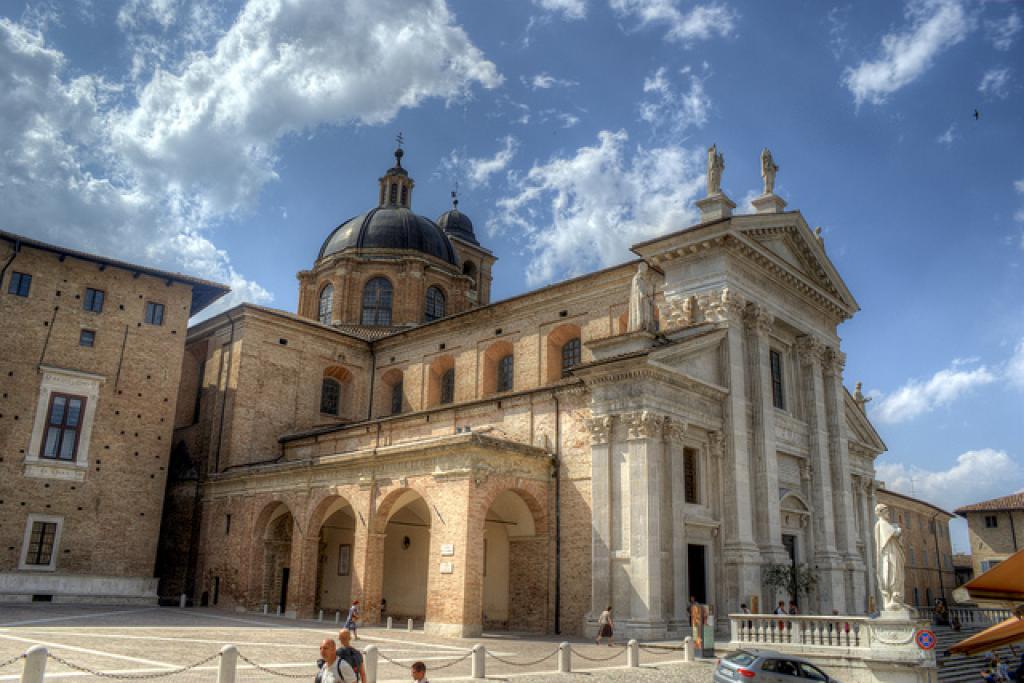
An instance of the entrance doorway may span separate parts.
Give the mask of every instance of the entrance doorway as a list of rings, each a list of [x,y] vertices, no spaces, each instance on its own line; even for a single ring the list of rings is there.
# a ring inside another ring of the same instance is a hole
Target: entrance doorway
[[[787,534],[783,534],[782,538],[784,547],[789,557],[791,567],[797,567],[797,539],[795,535]]]
[[[288,589],[288,585],[290,570],[287,566],[282,569],[281,589],[280,596],[280,609],[282,614],[284,614],[286,610]]]
[[[689,595],[693,596],[698,603],[707,604],[706,577],[706,549],[704,545],[688,544],[687,549],[687,560]]]

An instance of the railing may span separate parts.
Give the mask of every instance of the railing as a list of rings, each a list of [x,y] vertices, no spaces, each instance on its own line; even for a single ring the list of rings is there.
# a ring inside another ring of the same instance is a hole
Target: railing
[[[866,648],[870,646],[869,630],[866,626],[867,617],[841,616],[803,616],[748,614],[729,614],[732,645],[759,644],[810,646],[840,648]]]
[[[962,626],[986,626],[999,623],[1013,616],[1012,610],[1000,608],[948,607],[948,618],[951,625],[954,619],[958,620]],[[915,610],[921,619],[934,620],[934,607],[919,607]]]

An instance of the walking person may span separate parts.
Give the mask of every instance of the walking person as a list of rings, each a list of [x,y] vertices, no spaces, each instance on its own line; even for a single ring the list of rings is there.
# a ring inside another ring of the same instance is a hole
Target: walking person
[[[704,646],[703,643],[703,629],[705,622],[706,613],[702,605],[696,601],[695,597],[691,595],[689,606],[689,616],[692,636],[696,651],[702,651]]]
[[[339,646],[337,650],[337,656],[345,661],[349,663],[356,675],[358,681],[366,681],[366,676],[363,655],[359,650],[351,646],[351,632],[346,628],[339,630]]]
[[[424,683],[430,683],[426,677],[426,665],[421,661],[416,661],[411,666],[411,672],[412,680],[416,681],[420,681]]]
[[[355,599],[352,603],[348,611],[344,627],[350,631],[354,639],[358,641],[358,636],[357,629],[358,625],[357,621],[359,616],[359,601]]]
[[[608,638],[608,646],[612,646],[613,629],[612,606],[609,605],[600,615],[598,621],[599,629],[595,644],[600,645],[602,638]]]
[[[387,621],[387,603],[386,599],[382,597],[380,604],[380,617],[382,625],[386,625]]]
[[[327,638],[322,641],[320,647],[320,653],[322,662],[314,683],[355,683],[356,679],[355,673],[348,663],[337,656],[337,649],[334,639]]]

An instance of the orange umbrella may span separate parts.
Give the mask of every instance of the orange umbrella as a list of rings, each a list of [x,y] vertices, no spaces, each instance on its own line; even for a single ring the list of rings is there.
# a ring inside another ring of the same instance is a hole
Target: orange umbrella
[[[1018,602],[1024,600],[1024,550],[1020,550],[974,579],[965,584],[962,588],[967,590],[972,600],[998,600]]]
[[[1012,617],[968,638],[951,647],[949,651],[955,654],[971,655],[991,650],[1020,641],[1024,639],[1024,619]]]

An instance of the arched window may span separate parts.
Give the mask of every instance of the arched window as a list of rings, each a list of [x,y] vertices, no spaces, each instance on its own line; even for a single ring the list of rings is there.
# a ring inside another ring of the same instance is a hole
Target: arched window
[[[452,403],[454,399],[455,379],[455,371],[453,367],[444,372],[441,378],[440,404],[448,404]]]
[[[335,379],[327,377],[323,379],[322,386],[320,406],[320,413],[338,416],[339,412],[341,393],[340,383]]]
[[[475,290],[477,286],[477,269],[475,264],[471,261],[465,261],[463,265],[463,274],[469,277],[473,280],[471,287]]]
[[[503,392],[512,391],[514,387],[514,356],[510,354],[501,358],[498,363],[497,392]]]
[[[400,380],[391,387],[391,415],[397,415],[402,412],[403,404],[403,381]]]
[[[576,337],[571,339],[564,343],[561,349],[561,371],[562,377],[568,376],[570,370],[581,363],[581,343],[580,338]]]
[[[401,206],[408,206],[408,187],[403,184],[401,191]]]
[[[390,186],[389,203],[393,204],[397,204],[397,184],[392,183]]]
[[[320,290],[319,301],[318,318],[319,322],[326,325],[330,325],[332,321],[334,290],[333,285],[328,284]]]
[[[425,320],[428,322],[442,318],[445,314],[445,297],[442,291],[434,286],[427,288],[425,306]]]
[[[362,304],[361,324],[375,326],[390,326],[392,319],[392,307],[393,289],[390,281],[382,277],[377,277],[369,281],[364,288]]]

